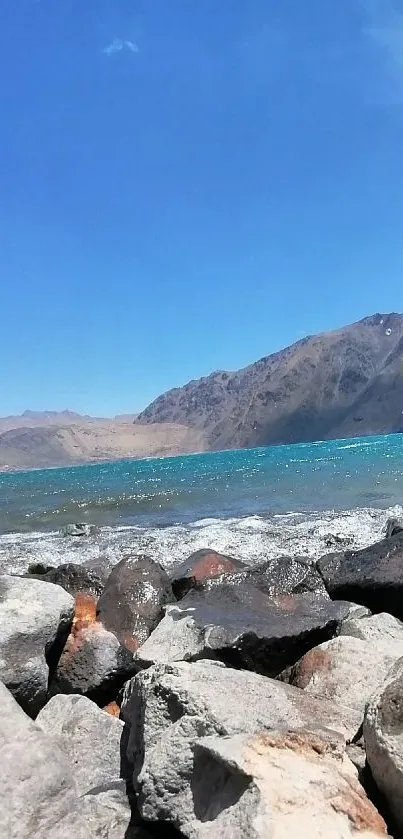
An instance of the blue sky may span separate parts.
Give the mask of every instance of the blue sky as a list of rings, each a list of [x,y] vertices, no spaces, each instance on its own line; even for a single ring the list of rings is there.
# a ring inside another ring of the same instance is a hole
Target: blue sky
[[[343,325],[375,311],[403,310],[403,0],[84,0],[0,0],[2,71],[0,81],[0,261],[1,293],[0,366],[0,414],[63,407],[104,415],[140,409],[163,390],[218,369],[236,369],[305,335]]]

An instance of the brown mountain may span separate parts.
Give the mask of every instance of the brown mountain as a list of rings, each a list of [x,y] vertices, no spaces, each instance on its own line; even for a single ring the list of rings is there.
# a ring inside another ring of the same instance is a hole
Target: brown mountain
[[[136,420],[141,424],[173,422],[187,425],[203,433],[210,449],[254,446],[403,431],[403,314],[374,314],[342,329],[308,337],[237,372],[215,372],[209,376],[169,391],[155,400]]]
[[[203,435],[196,430],[176,424],[141,426],[110,420],[92,422],[78,423],[62,426],[52,424],[43,426],[15,428],[0,434],[0,471],[11,469],[56,466],[128,458],[171,455],[205,450]]]
[[[29,428],[53,426],[66,426],[86,423],[95,421],[95,418],[87,415],[81,415],[67,409],[63,411],[37,411],[27,410],[20,415],[13,415],[5,417],[0,417],[0,433],[17,428]]]

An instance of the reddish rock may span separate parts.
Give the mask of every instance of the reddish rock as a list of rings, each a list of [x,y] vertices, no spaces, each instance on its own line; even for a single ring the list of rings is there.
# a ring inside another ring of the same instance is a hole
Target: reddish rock
[[[114,567],[106,583],[105,589],[98,601],[97,608],[98,619],[106,629],[114,633],[124,647],[132,652],[136,651],[147,639],[164,615],[164,606],[174,601],[172,589],[168,576],[162,566],[145,556],[126,557]]]
[[[172,588],[177,599],[181,598],[191,589],[199,587],[208,580],[225,575],[233,574],[247,567],[244,563],[238,560],[209,549],[202,549],[192,554],[191,556],[175,569],[172,579]]]

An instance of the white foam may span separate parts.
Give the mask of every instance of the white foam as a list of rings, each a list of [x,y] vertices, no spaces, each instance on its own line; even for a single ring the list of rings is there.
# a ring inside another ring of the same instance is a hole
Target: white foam
[[[30,563],[39,562],[54,566],[69,562],[109,568],[129,553],[145,553],[161,563],[167,569],[193,552],[202,548],[211,548],[253,564],[257,562],[283,555],[303,556],[314,559],[331,550],[364,547],[382,538],[388,517],[403,516],[403,507],[397,506],[383,511],[368,508],[338,513],[332,512],[310,514],[290,513],[270,517],[252,516],[237,518],[200,520],[188,525],[180,525],[163,528],[151,528],[122,526],[101,528],[94,536],[81,538],[64,537],[57,533],[8,534],[0,537],[0,567],[3,573],[24,573]],[[327,545],[329,533],[341,539],[340,545],[333,546]]]

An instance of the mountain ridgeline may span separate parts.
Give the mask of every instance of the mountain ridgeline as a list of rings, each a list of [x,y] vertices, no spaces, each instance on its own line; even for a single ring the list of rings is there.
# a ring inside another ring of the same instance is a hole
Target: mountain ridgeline
[[[179,423],[195,429],[204,436],[206,448],[219,449],[311,441],[323,439],[403,432],[403,315],[394,313],[374,315],[341,329],[305,338],[281,351],[268,356],[237,372],[218,372],[169,391],[158,398],[136,418],[136,423]]]

